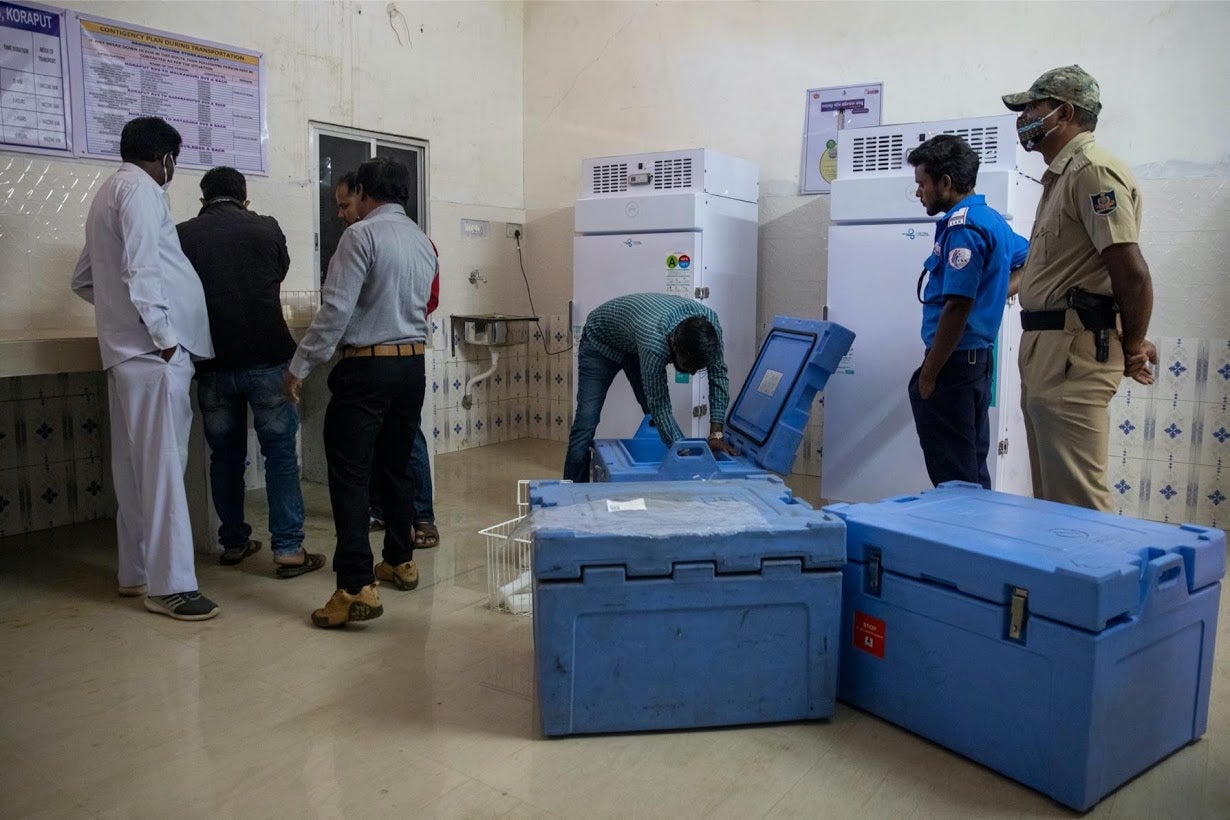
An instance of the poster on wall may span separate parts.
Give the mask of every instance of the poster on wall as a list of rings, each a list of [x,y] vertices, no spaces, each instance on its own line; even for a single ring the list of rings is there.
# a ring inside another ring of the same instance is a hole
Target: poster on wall
[[[69,42],[73,68],[71,75],[77,133],[77,156],[118,160],[120,133],[125,122],[140,116],[159,116],[173,125],[184,139],[178,161],[181,167],[205,169],[225,164],[248,174],[268,175],[268,133],[266,116],[264,61],[261,53],[82,14],[72,16]]]
[[[882,82],[857,85],[809,89],[807,93],[800,192],[806,194],[830,193],[832,181],[837,177],[837,133],[845,129],[881,125],[882,95]]]
[[[0,149],[24,151],[71,156],[73,147],[70,111],[68,102],[67,33],[66,19],[63,11],[32,4],[0,1]]]

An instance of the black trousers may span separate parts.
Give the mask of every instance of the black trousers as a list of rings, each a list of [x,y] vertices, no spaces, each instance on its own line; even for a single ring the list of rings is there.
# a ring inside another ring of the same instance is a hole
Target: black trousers
[[[412,522],[413,488],[406,467],[418,429],[425,390],[424,359],[423,355],[395,357],[355,357],[342,359],[331,372],[328,381],[332,395],[325,416],[324,437],[330,496],[337,537],[333,564],[338,588],[353,588],[370,584],[374,581],[372,552],[369,541],[370,486],[376,487],[386,516],[382,557],[390,565],[405,563],[413,558]]]
[[[918,392],[918,380],[921,367],[914,372],[907,386],[917,432],[930,479],[935,484],[956,480],[980,484],[990,490],[991,483],[986,460],[989,448],[990,436],[988,415],[990,400],[993,348],[954,351],[937,377],[935,391],[929,399],[923,401]]]

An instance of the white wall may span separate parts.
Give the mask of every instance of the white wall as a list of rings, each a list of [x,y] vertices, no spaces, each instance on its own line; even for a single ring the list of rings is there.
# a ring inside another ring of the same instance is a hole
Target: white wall
[[[572,204],[578,192],[580,159],[590,156],[702,146],[748,158],[760,164],[762,193],[758,319],[762,324],[778,313],[819,316],[825,287],[828,196],[797,196],[806,88],[883,80],[885,123],[1001,113],[1000,94],[1024,90],[1046,68],[1078,62],[1100,80],[1104,108],[1097,136],[1139,171],[1146,201],[1142,245],[1153,272],[1157,297],[1152,331],[1157,337],[1229,337],[1230,282],[1225,262],[1230,252],[1230,157],[1225,150],[1230,111],[1214,88],[1230,75],[1230,56],[1221,43],[1230,27],[1230,5],[1223,3],[830,2],[582,3],[531,2],[525,13],[525,163],[527,230],[534,282],[562,311],[570,290]],[[815,428],[800,467],[815,471],[819,434]]]
[[[522,7],[519,3],[387,2],[68,2],[63,5],[79,11],[263,52],[266,60],[270,176],[248,178],[253,210],[276,216],[287,236],[293,263],[284,290],[309,289],[313,284],[313,157],[309,156],[309,121],[319,121],[429,140],[429,229],[441,252],[441,319],[452,313],[528,310],[511,240],[504,239],[504,222],[523,222],[522,61]],[[95,188],[116,166],[0,152],[0,336],[19,337],[39,330],[94,327],[92,309],[68,292],[68,279],[82,244],[82,227]],[[185,219],[197,213],[200,173],[181,169],[170,190],[175,219]],[[492,220],[490,239],[462,239],[458,224],[463,217]],[[477,267],[488,281],[475,287],[467,281],[468,273]],[[404,37],[400,44],[387,11],[393,7],[404,16],[394,21]]]

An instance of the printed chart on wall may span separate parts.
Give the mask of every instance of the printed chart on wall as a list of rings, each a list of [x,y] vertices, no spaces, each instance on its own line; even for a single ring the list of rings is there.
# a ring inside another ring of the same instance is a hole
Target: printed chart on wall
[[[62,11],[34,5],[0,2],[0,148],[68,155],[72,154],[72,137],[68,90],[66,21]]]
[[[882,82],[850,86],[808,89],[807,96],[803,149],[803,166],[800,182],[800,193],[828,193],[837,174],[837,135],[840,130],[881,125]]]
[[[77,154],[86,157],[118,158],[120,133],[125,122],[140,116],[159,116],[175,127],[184,139],[178,165],[204,169],[224,164],[258,176],[268,174],[267,142],[268,134],[265,112],[264,63],[260,53],[86,15],[74,15],[70,44],[72,60],[72,88],[78,135]]]

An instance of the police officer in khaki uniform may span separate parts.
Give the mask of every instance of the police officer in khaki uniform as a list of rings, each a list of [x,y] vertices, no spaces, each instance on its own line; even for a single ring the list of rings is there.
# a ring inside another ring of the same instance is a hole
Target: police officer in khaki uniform
[[[1098,82],[1078,65],[1046,71],[1025,92],[1003,96],[1005,106],[1020,113],[1017,124],[1022,147],[1040,153],[1048,164],[1026,264],[1012,276],[1009,293],[1019,293],[1024,331],[1019,355],[1024,413],[1035,497],[1106,511],[1112,509],[1107,479],[1109,404],[1125,374],[1143,384],[1152,384],[1157,350],[1145,337],[1152,310],[1152,279],[1138,246],[1142,201],[1137,182],[1126,165],[1095,142],[1094,132],[1101,107]]]

